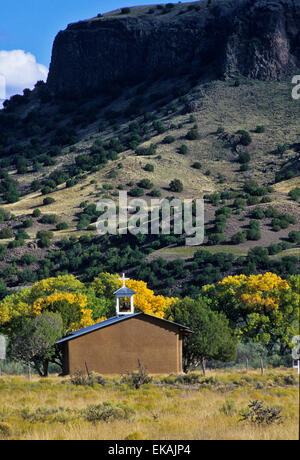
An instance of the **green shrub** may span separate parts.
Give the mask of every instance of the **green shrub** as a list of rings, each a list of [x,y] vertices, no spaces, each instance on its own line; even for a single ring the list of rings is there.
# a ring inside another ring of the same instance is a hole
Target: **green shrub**
[[[0,209],[0,223],[4,221],[6,221],[10,220],[10,212],[5,210],[1,208]]]
[[[208,201],[215,206],[218,206],[220,201],[221,197],[219,193],[214,193],[208,196]]]
[[[134,414],[134,410],[125,404],[123,403],[119,403],[103,402],[102,404],[96,405],[91,405],[86,408],[82,410],[82,414],[88,422],[92,422],[103,421],[108,422],[113,420],[117,420],[128,419]]]
[[[153,124],[153,128],[158,132],[156,133],[160,134],[164,133],[166,129],[165,128],[162,122],[160,121],[154,121]]]
[[[169,189],[173,192],[179,193],[183,191],[183,186],[182,182],[178,179],[175,179],[171,181],[169,185]]]
[[[300,244],[300,231],[292,231],[290,232],[289,232],[288,236],[289,240],[293,243]]]
[[[157,149],[157,145],[153,144],[152,144],[148,147],[143,147],[145,148],[139,147],[139,148],[135,150],[136,155],[146,155],[148,156],[153,155],[155,154]]]
[[[147,163],[144,168],[145,171],[150,172],[154,172],[154,165]]]
[[[251,228],[246,231],[247,240],[256,241],[260,239],[261,238],[261,234],[259,229]]]
[[[256,128],[255,132],[258,133],[264,133],[266,130],[265,126],[262,125],[258,125]]]
[[[244,199],[242,198],[236,198],[233,203],[233,207],[239,209],[243,209],[246,203]]]
[[[32,227],[33,223],[34,222],[30,219],[26,219],[23,223],[23,228],[28,228]]]
[[[39,180],[33,180],[31,184],[31,190],[34,192],[38,191],[41,187],[41,184]]]
[[[247,152],[240,152],[238,158],[238,162],[242,164],[248,164],[251,158],[249,153]]]
[[[154,189],[148,193],[149,196],[154,197],[161,197],[161,191],[157,189]]]
[[[201,169],[202,166],[200,162],[194,162],[192,165],[193,168],[196,169]]]
[[[248,194],[252,196],[261,196],[265,195],[269,193],[268,187],[260,186],[254,181],[246,181],[243,187],[243,190]]]
[[[224,206],[224,207],[218,209],[215,214],[217,216],[223,215],[224,216],[227,218],[229,218],[232,214],[232,210],[228,206]]]
[[[136,187],[134,188],[129,191],[129,195],[133,197],[139,197],[144,195],[144,190],[142,188]]]
[[[34,256],[30,254],[25,254],[21,257],[20,262],[20,264],[23,265],[30,265],[36,263],[37,263],[38,260],[37,257]]]
[[[250,217],[253,219],[263,219],[265,216],[265,214],[262,208],[258,207],[255,207],[250,213]]]
[[[41,238],[46,237],[50,239],[53,238],[53,232],[45,230],[42,230],[38,231],[36,236],[37,238]]]
[[[209,233],[208,241],[210,245],[214,245],[223,243],[225,240],[225,236],[220,233],[211,233],[210,235]]]
[[[174,142],[175,142],[176,139],[173,136],[169,135],[165,137],[162,142],[165,144],[170,144]]]
[[[44,197],[43,204],[44,205],[48,205],[54,203],[56,200],[54,198],[50,197],[46,197],[45,199]]]
[[[300,187],[299,187],[292,189],[288,194],[291,199],[295,201],[299,201],[300,199]]]
[[[58,223],[56,226],[56,229],[59,230],[65,230],[69,228],[69,225],[65,222],[60,222],[62,223]]]
[[[273,219],[272,218],[271,224],[273,232],[274,231],[279,231],[280,229],[284,229],[288,228],[290,224],[296,224],[296,219],[292,216],[288,214],[280,214],[279,216]]]
[[[123,376],[122,382],[126,383],[130,385],[134,386],[135,389],[139,389],[142,385],[150,383],[152,379],[148,374],[146,367],[143,366],[139,360],[138,361],[138,370],[134,372],[135,371],[125,374],[127,375]]]
[[[235,404],[234,400],[225,400],[225,403],[221,406],[220,411],[221,412],[225,414],[227,416],[231,417],[235,414],[236,410],[235,408]]]
[[[233,235],[232,235],[231,239],[231,243],[234,244],[240,244],[246,242],[247,238],[245,232],[239,232]]]
[[[41,216],[41,211],[38,209],[36,209],[34,210],[32,216],[33,214],[33,217],[37,218]]]
[[[268,208],[264,210],[265,217],[270,218],[275,218],[280,216],[280,212],[275,208],[272,206],[268,206]]]
[[[8,228],[3,228],[5,229],[0,230],[0,239],[5,239],[12,238],[13,236],[13,235],[12,231]]]
[[[214,228],[214,233],[223,233],[226,227],[226,221],[216,221]]]
[[[247,409],[241,412],[242,419],[239,421],[248,421],[255,424],[264,424],[268,425],[273,424],[280,424],[282,421],[281,410],[280,408],[272,407],[265,406],[263,401],[255,400],[250,402]]]
[[[175,382],[177,383],[191,385],[199,383],[199,375],[195,373],[190,373],[186,374],[179,375],[175,378]]]
[[[200,135],[197,128],[192,128],[191,131],[190,129],[186,135],[186,139],[189,140],[195,140],[200,139]]]
[[[241,130],[237,131],[238,132],[236,133],[241,135],[240,141],[240,144],[247,146],[251,144],[252,140],[250,134],[245,130]]]
[[[57,223],[58,218],[57,217],[55,214],[44,214],[39,221],[40,223],[45,224],[53,224]]]
[[[280,144],[282,145],[277,145],[276,149],[276,153],[280,155],[283,155],[286,151],[288,147],[286,144]]]
[[[146,189],[150,189],[153,188],[153,183],[148,179],[142,179],[137,185],[142,188]]]
[[[38,232],[36,236],[38,240],[38,243],[39,247],[43,248],[47,248],[50,247],[51,243],[51,239],[53,238],[53,232],[44,230],[42,230]]]
[[[30,237],[26,232],[24,228],[19,228],[18,230],[15,238],[18,239],[30,239]]]
[[[105,385],[106,381],[101,375],[94,372],[91,372],[87,375],[84,374],[82,370],[76,370],[74,374],[72,375],[70,379],[70,383],[76,386],[82,385],[93,386],[95,383],[101,385]]]
[[[259,202],[259,198],[256,196],[248,196],[247,199],[247,204],[248,206],[252,206],[258,204]]]
[[[187,146],[183,144],[184,145],[181,145],[178,151],[180,154],[185,155],[188,153],[188,148]]]

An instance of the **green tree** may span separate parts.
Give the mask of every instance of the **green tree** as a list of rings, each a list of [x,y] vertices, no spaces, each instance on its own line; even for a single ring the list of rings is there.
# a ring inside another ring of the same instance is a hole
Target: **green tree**
[[[166,317],[178,323],[189,327],[194,333],[184,337],[183,342],[183,366],[184,372],[188,372],[188,370],[196,368],[201,364],[203,372],[205,376],[206,364],[206,360],[230,361],[235,359],[237,342],[232,330],[229,326],[229,323],[224,314],[212,311],[204,298],[199,297],[195,300],[185,296],[185,298],[171,305],[166,314]]]
[[[23,317],[15,319],[14,332],[11,334],[8,349],[8,354],[10,358],[28,364],[33,363],[34,367],[40,376],[47,377],[49,362],[53,360],[56,352],[55,348],[55,344],[58,339],[62,337],[63,326],[63,322],[60,314],[51,312],[46,312],[34,318]]]

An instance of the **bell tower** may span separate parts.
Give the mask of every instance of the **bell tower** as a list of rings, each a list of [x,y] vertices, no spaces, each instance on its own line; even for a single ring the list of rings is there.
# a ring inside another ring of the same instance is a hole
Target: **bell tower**
[[[125,274],[123,272],[123,277],[119,279],[124,282],[123,283],[123,287],[122,287],[113,293],[116,297],[116,316],[129,315],[133,314],[134,312],[134,301],[133,297],[136,293],[136,292],[126,287],[126,280],[129,280],[129,278],[125,278]]]

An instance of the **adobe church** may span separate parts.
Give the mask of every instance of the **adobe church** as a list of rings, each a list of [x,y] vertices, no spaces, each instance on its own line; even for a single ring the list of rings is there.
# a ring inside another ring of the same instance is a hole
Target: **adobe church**
[[[76,331],[56,343],[62,346],[63,358],[63,375],[72,374],[79,370],[96,372],[100,374],[122,374],[137,370],[139,360],[150,374],[178,373],[182,372],[182,339],[184,335],[193,333],[187,327],[158,317],[140,312],[134,313],[134,298],[135,292],[125,286],[126,277],[123,273],[123,286],[114,293],[116,297],[116,316],[91,326]]]

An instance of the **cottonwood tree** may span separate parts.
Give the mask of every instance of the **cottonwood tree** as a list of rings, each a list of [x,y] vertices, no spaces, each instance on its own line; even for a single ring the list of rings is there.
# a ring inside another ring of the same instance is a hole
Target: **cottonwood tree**
[[[224,313],[229,320],[232,327],[237,329],[243,341],[251,340],[266,345],[270,352],[274,346],[280,344],[282,355],[287,349],[293,348],[292,337],[297,335],[299,318],[300,280],[300,275],[291,275],[286,281],[274,273],[268,272],[267,273],[247,276],[243,274],[234,276],[228,276],[215,285],[207,285],[202,288],[203,295],[210,298],[213,309]],[[260,255],[256,250],[256,256]]]

